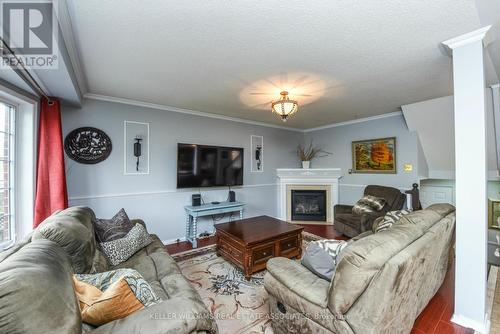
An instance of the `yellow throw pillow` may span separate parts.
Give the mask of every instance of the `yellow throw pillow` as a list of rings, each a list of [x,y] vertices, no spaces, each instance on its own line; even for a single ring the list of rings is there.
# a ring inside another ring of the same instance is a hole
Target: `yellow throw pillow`
[[[79,301],[83,322],[90,324],[94,326],[99,326],[112,321],[123,318],[135,312],[144,308],[144,306],[137,298],[126,281],[123,277],[109,286],[107,290],[103,292],[97,288],[87,283],[80,281],[73,277],[75,287],[75,291]]]

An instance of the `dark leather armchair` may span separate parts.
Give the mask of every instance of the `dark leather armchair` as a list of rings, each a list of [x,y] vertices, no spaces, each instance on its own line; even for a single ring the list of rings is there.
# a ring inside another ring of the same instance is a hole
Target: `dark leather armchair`
[[[385,215],[388,211],[401,210],[403,207],[406,199],[406,195],[396,188],[374,185],[368,185],[364,191],[364,195],[370,195],[383,198],[387,201],[381,211],[362,214],[363,215],[356,215],[352,213],[353,206],[347,205],[336,205],[334,208],[334,228],[339,232],[351,238],[356,236],[363,232],[371,230],[374,220],[379,217]]]

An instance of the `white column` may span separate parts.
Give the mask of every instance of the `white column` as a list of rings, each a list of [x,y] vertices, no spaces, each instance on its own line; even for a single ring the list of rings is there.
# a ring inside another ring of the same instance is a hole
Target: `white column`
[[[442,43],[452,50],[453,64],[454,97],[455,139],[456,197],[456,252],[455,275],[455,307],[452,321],[460,325],[472,328],[481,333],[487,333],[486,317],[487,251],[487,194],[486,105],[484,65],[484,48],[483,41],[490,27],[489,26]]]

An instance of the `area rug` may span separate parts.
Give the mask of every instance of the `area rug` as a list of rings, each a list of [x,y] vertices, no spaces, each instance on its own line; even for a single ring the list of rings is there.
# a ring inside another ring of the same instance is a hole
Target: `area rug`
[[[216,246],[213,245],[172,255],[179,265],[184,275],[197,290],[215,318],[221,334],[252,334],[263,333],[268,334],[273,333],[268,312],[268,297],[263,285],[265,270],[254,274],[250,280],[246,280],[241,270],[222,258],[216,255]],[[313,240],[324,239],[311,233],[303,232],[303,249]]]

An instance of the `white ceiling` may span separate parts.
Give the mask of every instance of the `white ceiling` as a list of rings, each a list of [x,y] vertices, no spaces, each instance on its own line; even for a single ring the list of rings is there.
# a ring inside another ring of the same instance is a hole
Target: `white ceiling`
[[[270,111],[269,101],[279,98],[279,90],[288,89],[292,98],[298,100],[301,111],[285,125],[300,128],[308,128],[396,111],[401,105],[452,94],[451,60],[439,46],[442,41],[479,28],[481,23],[473,0],[335,0],[298,1],[260,0],[256,1],[228,0],[209,1],[203,0],[168,1],[164,0],[133,1],[129,0],[72,0],[69,5],[73,28],[90,93],[129,99],[277,124],[282,124]]]

